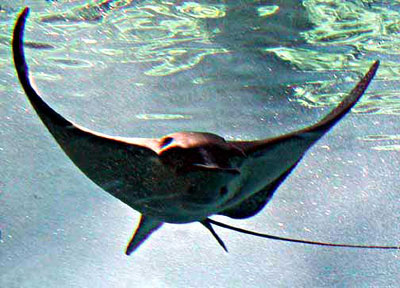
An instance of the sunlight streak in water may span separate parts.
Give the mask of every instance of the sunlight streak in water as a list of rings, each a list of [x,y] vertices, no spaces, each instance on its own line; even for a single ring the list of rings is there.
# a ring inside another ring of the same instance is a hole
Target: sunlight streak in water
[[[273,15],[279,11],[279,6],[277,5],[267,5],[265,6],[259,7],[257,10],[260,17],[264,17]]]
[[[176,9],[181,12],[195,18],[221,18],[225,16],[225,12],[224,8],[226,8],[222,5],[218,5],[212,6],[214,5],[201,4],[193,2],[184,2],[182,5],[177,7]]]
[[[191,117],[190,115],[172,114],[157,114],[154,113],[150,114],[138,114],[135,116],[137,119],[144,120],[176,120],[187,119],[191,119]]]
[[[380,151],[400,151],[400,134],[396,135],[369,135],[365,137],[360,138],[360,140],[370,142],[377,143],[388,142],[388,144],[380,145],[373,146],[372,149]]]

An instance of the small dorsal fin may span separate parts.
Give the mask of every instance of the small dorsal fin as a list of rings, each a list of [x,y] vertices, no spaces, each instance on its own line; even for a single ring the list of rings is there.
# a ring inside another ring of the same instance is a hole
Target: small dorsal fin
[[[162,226],[163,222],[160,221],[154,218],[143,215],[142,214],[140,221],[140,222],[129,243],[126,250],[126,254],[129,255],[141,245],[153,232]]]

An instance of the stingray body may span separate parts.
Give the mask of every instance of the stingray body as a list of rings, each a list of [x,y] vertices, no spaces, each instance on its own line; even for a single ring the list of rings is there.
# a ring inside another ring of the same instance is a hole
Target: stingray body
[[[198,221],[208,228],[225,249],[224,245],[212,228],[208,217],[217,214],[239,219],[250,217],[259,212],[270,199],[277,188],[299,162],[307,150],[342,118],[357,102],[367,88],[379,65],[378,61],[374,63],[365,76],[341,103],[324,118],[312,126],[278,137],[254,141],[225,141],[222,137],[210,133],[188,132],[179,132],[156,139],[150,138],[135,138],[110,136],[87,129],[66,119],[46,104],[30,83],[28,67],[24,56],[23,41],[24,28],[29,9],[25,8],[16,22],[12,43],[15,67],[21,84],[31,104],[42,121],[63,150],[79,169],[96,184],[106,191],[142,214],[139,225],[127,249],[127,255],[135,250],[150,234],[164,223],[185,223]]]

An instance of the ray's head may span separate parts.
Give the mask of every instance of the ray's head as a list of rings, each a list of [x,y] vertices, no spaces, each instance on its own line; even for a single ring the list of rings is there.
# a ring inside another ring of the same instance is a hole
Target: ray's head
[[[190,170],[195,166],[197,167],[217,169],[231,169],[229,160],[233,156],[243,157],[245,156],[243,151],[227,141],[222,137],[211,133],[191,132],[180,132],[176,133],[170,134],[160,139],[159,145],[160,145],[158,153],[165,164],[171,165],[177,168],[177,170]]]
[[[217,146],[223,149],[227,149],[227,143],[225,139],[215,134],[210,133],[190,132],[177,132],[164,136],[161,140],[160,144],[161,148],[160,153],[161,154],[168,150],[176,148],[187,149],[191,149],[212,146]]]

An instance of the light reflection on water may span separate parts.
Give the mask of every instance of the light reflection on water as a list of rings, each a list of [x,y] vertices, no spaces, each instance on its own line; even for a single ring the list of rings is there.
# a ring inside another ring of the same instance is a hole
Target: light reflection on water
[[[118,56],[117,61],[121,63],[150,62],[159,63],[144,73],[153,76],[167,76],[188,69],[192,68],[208,55],[214,55],[220,53],[228,53],[227,49],[216,47],[210,40],[214,33],[208,31],[202,27],[205,19],[220,18],[225,16],[224,5],[201,5],[194,2],[184,2],[180,5],[174,5],[170,2],[142,1],[133,5],[131,1],[104,1],[100,3],[72,8],[65,12],[50,13],[44,16],[39,16],[39,21],[43,23],[51,23],[51,27],[58,33],[80,33],[83,29],[96,30],[98,27],[92,25],[102,20],[102,36],[112,40],[111,45],[107,45],[103,42],[97,45],[97,34],[83,40],[91,45],[91,53],[97,54],[97,59],[106,58],[108,62],[113,61],[111,56]],[[112,48],[112,46],[122,46],[125,48]],[[116,38],[120,43],[114,43]]]
[[[359,61],[360,55],[398,55],[400,51],[399,41],[400,37],[400,16],[397,5],[391,6],[387,3],[379,5],[374,5],[374,1],[332,1],[310,0],[303,1],[311,20],[316,26],[312,29],[303,33],[306,40],[315,47],[333,46],[342,46],[351,47],[352,51],[346,55],[330,53],[323,53],[305,49],[300,51],[292,50],[277,51],[276,53],[281,53],[280,57],[293,63],[301,69],[316,71],[322,71],[340,69],[344,67],[348,70],[356,72],[369,65],[367,61]],[[379,91],[379,95],[368,93],[354,111],[361,113],[400,115],[400,96],[390,88],[399,85],[387,85],[385,90]],[[315,107],[330,105],[338,102],[340,98],[338,94],[318,93],[325,88],[324,84],[315,86],[314,83],[305,83],[295,94],[295,98],[303,104]],[[387,82],[400,80],[400,64],[398,59],[384,56],[385,59],[376,79]]]
[[[400,134],[392,135],[387,135],[381,134],[379,135],[368,135],[364,137],[360,138],[360,140],[369,142],[373,142],[377,144],[378,145],[373,146],[372,149],[380,151],[399,151],[400,153],[400,144],[392,144],[395,143],[400,143]]]
[[[156,1],[109,0],[97,1],[56,1],[42,13],[33,13],[28,25],[41,30],[57,44],[58,49],[42,35],[45,41],[30,44],[31,48],[52,50],[59,55],[64,51],[80,51],[83,42],[89,47],[92,64],[80,59],[61,59],[57,57],[51,58],[51,53],[46,52],[55,65],[62,64],[71,69],[95,65],[100,61],[139,62],[152,62],[157,63],[145,73],[152,76],[166,76],[188,69],[192,69],[206,57],[222,53],[232,53],[232,48],[221,45],[215,40],[226,32],[221,27],[225,20],[242,8],[237,4],[209,4],[186,1],[180,1],[176,4],[168,1]],[[380,1],[339,1],[305,0],[302,6],[303,11],[307,16],[311,28],[300,32],[306,47],[284,46],[280,43],[272,44],[266,38],[263,49],[264,53],[273,53],[283,61],[301,70],[313,72],[336,71],[343,69],[360,73],[372,62],[368,59],[359,60],[360,55],[368,54],[370,59],[376,58],[375,54],[386,55],[399,55],[400,26],[398,6]],[[328,86],[306,81],[303,85],[297,86],[293,99],[304,105],[315,107],[327,106],[337,102],[341,98],[337,92],[328,94],[323,91]],[[367,96],[363,101],[368,101],[365,111],[359,108],[358,112],[388,114],[399,114],[400,99],[388,89],[381,92],[379,100]],[[258,19],[243,22],[254,27],[242,27],[243,31],[249,29],[260,30],[259,23],[267,25],[279,11],[279,5],[267,5],[253,4]],[[0,24],[0,54],[8,48],[11,16],[19,9],[7,1],[0,8],[0,15],[8,20]],[[389,57],[383,63],[378,75],[378,81],[399,81],[400,63]],[[79,35],[78,39],[62,43],[64,38],[74,39]],[[0,65],[4,65],[6,59],[0,58]],[[243,49],[243,43],[235,49]],[[99,23],[101,23],[101,36],[99,32]],[[337,84],[335,80],[327,85]],[[82,48],[83,57],[87,54]],[[98,44],[100,36],[102,42]]]

